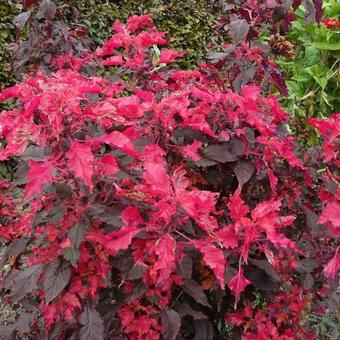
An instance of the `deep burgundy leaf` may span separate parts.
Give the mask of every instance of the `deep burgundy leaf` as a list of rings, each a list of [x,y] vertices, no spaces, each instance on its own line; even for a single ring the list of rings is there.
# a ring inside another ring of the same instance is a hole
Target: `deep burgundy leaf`
[[[198,285],[196,281],[190,279],[189,281],[188,279],[183,287],[183,290],[188,294],[197,302],[203,305],[211,308],[211,306],[208,301],[207,297],[204,292],[200,285]]]
[[[14,340],[14,333],[15,329],[13,325],[6,325],[2,324],[1,326],[0,324],[0,340]]]
[[[179,332],[181,323],[181,319],[179,314],[175,311],[171,309],[166,308],[162,310],[161,315],[163,334],[164,338],[168,340],[175,340]]]
[[[44,283],[43,283],[45,295],[45,301],[47,305],[59,295],[69,282],[71,275],[71,271],[68,263],[59,264],[59,261],[54,261],[47,266],[44,277]]]
[[[29,11],[26,12],[23,12],[19,14],[19,15],[14,18],[13,22],[17,27],[21,31],[30,17],[31,16],[31,12]]]
[[[0,267],[2,267],[4,263],[8,258],[12,256],[16,256],[25,251],[26,248],[28,243],[28,239],[24,238],[20,238],[22,239],[15,239],[6,247],[4,252],[0,259]]]
[[[80,248],[80,246],[84,238],[84,236],[88,231],[89,227],[89,223],[79,222],[74,227],[73,226],[69,232],[69,236],[68,234],[70,240],[76,249]]]
[[[39,278],[42,271],[42,264],[37,264],[28,267],[21,271],[14,279],[12,286],[11,292],[9,296],[12,298],[14,303],[18,302],[26,296],[26,294],[31,293],[37,286],[37,282]]]
[[[252,163],[253,162],[247,161],[238,161],[233,167],[233,169],[235,173],[238,180],[240,186],[242,187],[245,183],[249,181],[253,174],[255,170],[255,168]]]
[[[49,0],[43,0],[40,5],[39,10],[37,14],[37,18],[44,18],[50,20],[55,16],[57,9],[57,7],[53,1]]]
[[[180,262],[179,261],[177,265],[178,269],[178,272],[182,277],[187,279],[191,279],[192,275],[193,264],[192,257],[188,255],[185,255]]]
[[[103,320],[101,316],[96,309],[88,305],[84,306],[84,310],[79,319],[79,321],[82,326],[79,332],[79,340],[104,340],[104,325]]]
[[[31,329],[31,325],[37,315],[37,312],[31,312],[27,313],[21,313],[19,317],[15,324],[15,329],[22,334],[25,333],[29,333]]]
[[[251,263],[260,268],[264,270],[267,274],[269,276],[276,281],[281,281],[281,279],[276,272],[270,263],[264,260],[257,260],[253,259],[252,258]]]
[[[202,153],[207,159],[223,163],[236,161],[237,159],[231,152],[229,148],[229,144],[227,143],[222,143],[224,144],[219,144],[211,145],[207,147],[202,149]]]
[[[228,27],[230,36],[234,42],[239,43],[244,41],[249,31],[250,26],[245,19],[237,19],[233,21],[228,25]]]
[[[194,340],[212,340],[214,337],[214,331],[212,326],[209,320],[207,319],[203,319],[205,320],[194,320],[195,335]]]
[[[179,313],[181,317],[187,316],[191,316],[192,317],[196,320],[200,320],[208,318],[207,317],[207,316],[201,312],[197,311],[192,308],[187,304],[176,304],[176,308]]]

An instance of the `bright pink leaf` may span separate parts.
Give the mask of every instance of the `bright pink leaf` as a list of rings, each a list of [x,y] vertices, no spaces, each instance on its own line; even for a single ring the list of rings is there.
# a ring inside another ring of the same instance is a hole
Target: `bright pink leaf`
[[[52,172],[53,167],[53,163],[49,161],[46,161],[42,163],[33,161],[30,161],[28,165],[29,165],[29,170],[27,176],[28,182],[25,188],[25,199],[32,197],[35,193],[40,193],[43,185],[51,183],[53,179]]]
[[[205,262],[213,271],[222,289],[224,289],[225,284],[224,279],[225,272],[226,268],[226,262],[223,251],[215,246],[214,244],[207,240],[202,239],[197,241],[193,241],[194,246],[202,253]]]
[[[77,142],[73,142],[73,143],[70,149],[67,153],[68,163],[70,168],[73,172],[75,176],[83,180],[84,183],[89,187],[92,192],[93,188],[93,184],[92,180],[93,170],[93,165],[94,157],[91,150],[90,146]]]

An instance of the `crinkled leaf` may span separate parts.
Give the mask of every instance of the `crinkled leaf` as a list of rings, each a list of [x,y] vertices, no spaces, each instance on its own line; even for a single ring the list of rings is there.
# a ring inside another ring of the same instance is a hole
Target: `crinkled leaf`
[[[83,180],[83,181],[90,189],[92,192],[93,188],[92,176],[93,174],[93,165],[94,157],[91,150],[91,147],[87,145],[78,142],[74,142],[71,147],[67,154],[68,161],[69,167],[73,172],[75,176]]]
[[[236,161],[237,159],[232,153],[229,149],[229,144],[227,143],[222,143],[224,144],[219,144],[211,145],[207,147],[202,149],[202,151],[201,151],[204,156],[210,160],[211,160],[223,163]]]
[[[230,36],[234,42],[239,43],[244,41],[249,31],[250,26],[245,19],[237,19],[233,21],[228,25],[228,27]]]
[[[183,285],[183,290],[188,294],[197,302],[203,305],[211,308],[211,306],[208,301],[207,297],[204,292],[200,285],[198,285],[196,281],[190,279],[186,281],[184,287]]]
[[[30,17],[31,16],[31,12],[30,11],[26,11],[19,14],[19,15],[14,18],[13,22],[18,29],[21,30],[22,30],[26,23]]]
[[[249,181],[253,174],[255,170],[255,168],[252,163],[253,162],[247,161],[238,161],[233,167],[233,169],[235,173],[238,180],[240,186],[242,187],[245,183]]]
[[[98,311],[92,307],[88,305],[84,306],[84,310],[79,319],[79,322],[82,326],[79,332],[79,340],[104,340],[104,323],[102,318]]]
[[[39,278],[42,271],[42,264],[36,264],[26,268],[20,272],[16,276],[13,281],[12,286],[11,292],[9,296],[10,296],[15,304],[25,297],[26,294],[30,293],[37,287],[37,283]]]
[[[43,286],[44,287],[46,306],[59,295],[69,282],[71,275],[71,270],[68,263],[64,263],[60,265],[61,264],[57,261],[49,264],[46,269],[44,277],[44,281]]]
[[[208,319],[203,319],[205,320],[194,320],[195,335],[194,340],[212,340],[214,337],[214,332],[213,327]]]
[[[171,340],[175,340],[179,332],[181,323],[181,319],[179,314],[175,311],[171,309],[166,308],[162,310],[161,315],[162,324],[163,332],[164,339]]]

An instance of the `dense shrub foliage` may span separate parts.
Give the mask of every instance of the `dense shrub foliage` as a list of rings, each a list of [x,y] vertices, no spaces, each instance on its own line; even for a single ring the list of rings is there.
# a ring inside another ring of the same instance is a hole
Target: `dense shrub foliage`
[[[40,72],[3,91],[0,100],[16,99],[14,107],[0,113],[0,132],[4,145],[0,152],[0,160],[12,159],[18,163],[14,181],[1,180],[0,235],[8,243],[1,262],[8,268],[1,283],[3,295],[9,304],[25,309],[15,324],[3,326],[0,332],[9,338],[27,333],[51,339],[171,339],[180,338],[210,339],[214,337],[241,336],[245,339],[299,339],[314,338],[308,315],[322,315],[327,311],[337,309],[336,283],[340,255],[336,246],[340,235],[338,157],[340,129],[338,113],[324,120],[310,119],[309,123],[320,131],[324,142],[318,148],[302,150],[286,130],[287,114],[280,107],[275,96],[261,96],[259,84],[242,85],[237,93],[230,86],[224,72],[206,64],[191,71],[182,71],[171,64],[184,53],[166,48],[166,33],[157,31],[149,15],[130,17],[125,25],[118,21],[113,24],[114,35],[91,55],[79,58],[70,54],[50,59],[55,72],[48,75]],[[108,77],[90,76],[86,70],[107,67]]]
[[[0,53],[0,83],[9,86],[33,65],[41,64],[45,66],[49,64],[50,54],[60,53],[70,49],[77,50],[77,43],[70,44],[69,34],[76,36],[78,43],[84,36],[90,39],[96,44],[101,44],[110,37],[110,28],[115,19],[125,20],[130,16],[136,14],[152,13],[154,20],[161,29],[170,33],[171,37],[170,45],[174,48],[188,51],[186,55],[179,61],[182,68],[191,68],[196,64],[198,59],[202,59],[205,55],[212,40],[219,40],[212,28],[220,14],[220,7],[218,1],[204,0],[178,0],[174,1],[160,0],[121,0],[117,1],[95,0],[82,1],[78,0],[66,0],[48,1],[53,8],[56,4],[54,16],[50,15],[47,22],[42,22],[41,17],[36,21],[36,16],[43,1],[3,0],[0,5],[0,42],[2,46]],[[15,56],[15,60],[10,60],[11,51],[18,44]],[[87,41],[85,47],[91,47]],[[48,12],[53,14],[53,10]]]

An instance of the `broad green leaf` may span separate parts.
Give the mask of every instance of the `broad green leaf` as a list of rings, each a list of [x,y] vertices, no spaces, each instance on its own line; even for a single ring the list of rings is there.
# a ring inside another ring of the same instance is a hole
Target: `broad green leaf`
[[[312,47],[313,46],[317,48],[322,50],[339,51],[340,49],[340,41],[338,42],[329,42],[319,41],[321,42],[316,42],[312,43]]]

